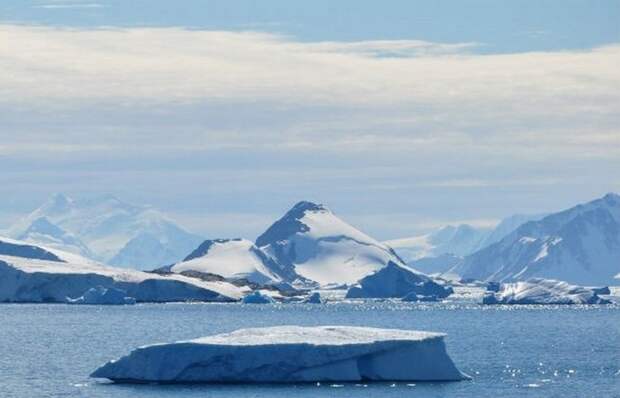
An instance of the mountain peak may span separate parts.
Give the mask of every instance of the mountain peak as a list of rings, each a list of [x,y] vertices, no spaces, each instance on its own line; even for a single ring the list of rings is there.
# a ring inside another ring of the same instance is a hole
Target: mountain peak
[[[66,211],[73,203],[74,200],[62,193],[54,193],[43,207],[48,211],[53,213]]]
[[[241,238],[227,239],[215,239],[205,240],[202,244],[183,259],[183,263],[206,255],[214,244],[226,244],[230,242],[241,242],[242,240]]]
[[[281,218],[269,227],[262,235],[257,238],[256,243],[257,246],[261,247],[270,243],[288,238],[289,236],[298,232],[307,232],[309,227],[299,220],[303,219],[307,212],[329,211],[324,205],[306,201],[301,201],[296,204]]]
[[[328,211],[328,209],[322,204],[318,204],[313,202],[307,201],[301,201],[296,204],[293,207],[289,212],[300,212],[302,213],[306,211]]]

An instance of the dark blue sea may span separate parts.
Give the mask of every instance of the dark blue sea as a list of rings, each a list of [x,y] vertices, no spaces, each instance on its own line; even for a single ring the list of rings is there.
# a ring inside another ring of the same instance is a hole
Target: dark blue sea
[[[147,304],[131,306],[86,306],[19,304],[0,304],[0,398],[21,397],[151,397],[155,398],[190,397],[385,397],[620,397],[620,306],[483,306],[465,302],[410,304],[391,302],[360,303],[247,305],[237,304]],[[267,385],[120,385],[89,379],[90,372],[107,361],[125,354],[137,346],[199,337],[240,328],[285,324],[308,325],[351,325],[447,332],[447,348],[458,367],[474,378],[470,381],[445,383],[399,383]]]

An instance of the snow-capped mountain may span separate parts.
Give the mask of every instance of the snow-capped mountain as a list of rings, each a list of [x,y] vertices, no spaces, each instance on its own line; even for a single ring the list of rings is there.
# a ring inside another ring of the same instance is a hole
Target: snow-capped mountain
[[[9,235],[15,238],[23,238],[32,242],[46,244],[61,249],[82,254],[112,265],[146,269],[173,263],[183,258],[201,242],[201,238],[182,229],[162,214],[151,207],[128,204],[110,195],[106,195],[88,199],[74,200],[62,194],[56,194],[47,202],[10,228]]]
[[[548,214],[516,214],[503,219],[502,219],[498,225],[484,237],[479,246],[469,253],[464,253],[464,255],[472,254],[474,252],[482,249],[494,243],[498,242],[519,227],[527,222],[539,220],[546,216]]]
[[[466,257],[463,262],[450,270],[450,274],[456,274],[462,277],[490,281],[507,281],[524,280],[534,277],[563,280],[573,284],[587,285],[611,284],[615,275],[620,271],[620,195],[610,193],[599,199],[556,213],[549,215],[538,221],[532,221],[524,224],[498,242]]]
[[[85,257],[95,257],[86,245],[74,235],[53,224],[46,217],[40,217],[32,222],[30,225],[17,239],[26,242],[42,244],[49,247],[81,255]]]
[[[383,243],[395,250],[401,258],[408,262],[420,259],[426,257],[435,257],[447,254],[452,254],[458,256],[463,256],[471,253],[477,249],[489,233],[490,229],[476,228],[466,224],[455,226],[449,225],[429,234],[408,238],[392,240]]]
[[[215,240],[207,240],[182,261],[170,267],[171,272],[180,273],[186,271],[191,271],[209,274],[216,274],[230,280],[246,279],[250,282],[260,284],[278,282],[282,279],[270,270],[276,268],[274,260],[269,257],[250,241],[243,239],[217,239]]]
[[[267,229],[256,241],[256,245],[274,259],[276,265],[271,271],[290,283],[299,278],[315,281],[322,285],[333,284],[352,284],[369,274],[384,267],[390,260],[402,264],[397,255],[388,247],[351,226],[339,218],[324,205],[303,201],[298,203],[280,219]]]
[[[409,238],[397,239],[384,242],[387,246],[392,248],[409,266],[423,272],[430,273],[444,272],[457,264],[464,257],[499,241],[525,222],[540,219],[545,216],[541,214],[533,215],[517,214],[504,219],[494,228],[476,228],[467,224],[461,224],[455,227],[450,225],[428,234]]]

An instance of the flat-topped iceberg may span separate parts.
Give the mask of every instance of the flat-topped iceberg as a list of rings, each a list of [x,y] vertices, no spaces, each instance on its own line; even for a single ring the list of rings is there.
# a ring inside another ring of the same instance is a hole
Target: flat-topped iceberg
[[[512,283],[501,284],[497,291],[487,290],[483,298],[483,304],[609,304],[610,301],[599,297],[595,288],[588,288],[572,285],[562,281],[538,278],[534,278],[529,280]]]
[[[342,326],[301,327],[297,326],[277,326],[262,328],[242,329],[229,333],[210,336],[194,340],[140,347],[118,360],[109,362],[92,373],[91,377],[108,379],[119,382],[200,383],[270,383],[379,380],[386,381],[456,381],[469,378],[458,370],[446,351],[442,334],[429,332]]]

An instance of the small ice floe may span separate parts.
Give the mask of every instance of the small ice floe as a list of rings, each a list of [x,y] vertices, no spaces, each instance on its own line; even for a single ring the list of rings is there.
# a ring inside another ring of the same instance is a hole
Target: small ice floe
[[[320,293],[316,292],[312,294],[304,300],[303,299],[303,303],[312,304],[322,304],[322,301]]]
[[[470,378],[458,370],[446,351],[443,334],[418,331],[341,326],[302,327],[298,326],[278,326],[274,327],[244,329],[194,340],[140,347],[124,357],[107,363],[92,373],[91,377],[108,379],[119,382],[154,383],[206,383],[229,382],[249,383],[272,382],[358,382],[363,380],[392,381],[456,381]]]
[[[245,304],[266,304],[275,303],[275,300],[271,297],[263,294],[259,291],[257,290],[252,293],[246,296],[242,299],[242,303]]]

